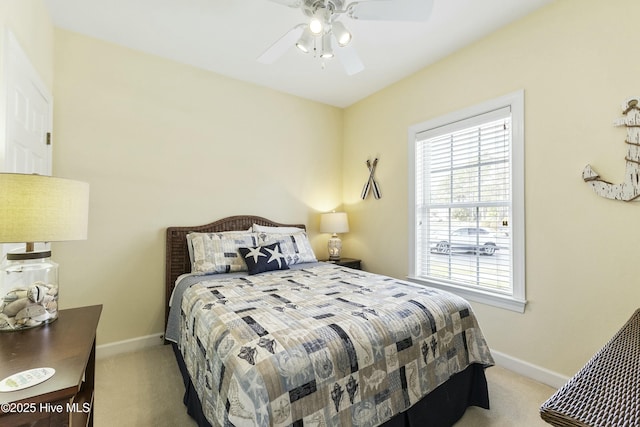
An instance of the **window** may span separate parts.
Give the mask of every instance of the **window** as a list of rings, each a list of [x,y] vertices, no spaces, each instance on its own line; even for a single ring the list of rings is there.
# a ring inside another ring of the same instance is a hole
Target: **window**
[[[469,299],[521,312],[525,308],[524,266],[524,94],[521,91],[413,126],[409,130],[410,255],[409,280],[449,290]]]

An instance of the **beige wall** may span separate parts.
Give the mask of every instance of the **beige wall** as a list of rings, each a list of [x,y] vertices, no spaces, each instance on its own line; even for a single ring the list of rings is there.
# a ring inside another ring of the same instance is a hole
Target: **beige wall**
[[[21,46],[28,56],[46,86],[51,89],[53,82],[53,60],[54,26],[42,0],[1,0],[0,5],[0,80],[1,78],[5,30],[13,32]]]
[[[164,232],[168,225],[199,225],[233,214],[255,214],[283,222],[303,222],[308,225],[316,251],[320,254],[326,238],[316,235],[320,212],[335,208],[341,204],[342,110],[251,85],[63,30],[56,30],[55,57],[54,169],[58,175],[90,182],[91,187],[88,241],[55,244],[55,257],[60,265],[61,304],[62,308],[98,303],[105,304],[98,334],[98,343],[108,343],[162,332],[164,321]]]
[[[343,242],[350,255],[363,257],[365,269],[406,278],[408,249],[407,162],[407,126],[521,89],[525,91],[526,235],[526,280],[528,304],[524,315],[479,304],[473,304],[491,348],[570,377],[614,334],[640,304],[638,261],[640,204],[611,201],[598,197],[581,178],[582,168],[590,162],[608,181],[621,182],[625,164],[625,130],[611,125],[621,113],[620,104],[628,97],[640,95],[638,83],[639,57],[634,46],[640,5],[637,0],[561,0],[345,110],[344,203],[352,221],[352,230]],[[377,175],[384,194],[383,199],[362,201],[358,198],[367,174],[362,162],[377,154],[380,158]]]

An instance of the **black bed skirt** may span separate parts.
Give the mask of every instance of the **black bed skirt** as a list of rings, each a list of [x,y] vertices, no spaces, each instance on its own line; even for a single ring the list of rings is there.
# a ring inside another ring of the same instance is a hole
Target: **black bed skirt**
[[[461,418],[468,407],[473,406],[489,409],[489,400],[487,384],[483,366],[476,364],[472,364],[460,373],[454,375],[445,383],[434,390],[406,411],[397,415],[388,421],[381,425],[381,427],[423,427],[427,420],[430,427],[450,427]],[[197,423],[201,427],[212,427],[204,416],[200,402],[189,376],[181,354],[176,344],[172,345],[183,379],[185,387],[185,393],[183,401],[187,408],[187,412]]]

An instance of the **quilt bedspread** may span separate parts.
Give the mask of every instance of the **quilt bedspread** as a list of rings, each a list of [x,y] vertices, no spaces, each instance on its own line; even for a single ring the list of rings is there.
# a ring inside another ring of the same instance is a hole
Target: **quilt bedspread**
[[[213,279],[209,277],[185,291],[181,306],[181,330],[180,349],[201,402],[204,414],[212,425],[259,426],[376,426],[408,408],[438,386],[473,362],[489,367],[493,360],[471,307],[465,300],[446,292],[375,274],[328,264],[297,270],[288,270],[243,277]]]

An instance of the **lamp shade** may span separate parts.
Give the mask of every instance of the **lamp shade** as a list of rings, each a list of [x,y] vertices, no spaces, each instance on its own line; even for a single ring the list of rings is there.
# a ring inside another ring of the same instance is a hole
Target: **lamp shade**
[[[320,55],[321,57],[326,59],[333,58],[334,54],[332,48],[332,37],[330,33],[325,33],[321,38],[321,50]]]
[[[311,19],[309,24],[309,28],[311,32],[315,35],[319,35],[323,33],[327,22],[330,15],[330,11],[323,5],[320,5],[316,10]]]
[[[342,47],[348,45],[352,38],[351,34],[341,22],[336,21],[332,25],[332,32],[336,39],[339,46]]]
[[[345,233],[349,231],[349,228],[347,214],[344,212],[332,212],[330,213],[326,213],[321,215],[320,224],[320,232],[325,233]]]
[[[40,242],[75,240],[83,240],[87,238],[89,189],[89,185],[83,182],[47,176],[37,175],[6,173],[0,173],[0,242],[5,243]]]
[[[296,47],[305,53],[309,53],[314,47],[314,37],[309,28],[305,28],[300,38],[296,43]]]

